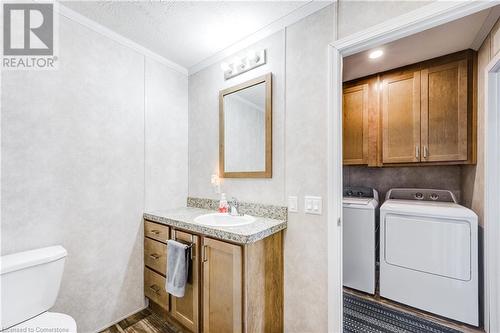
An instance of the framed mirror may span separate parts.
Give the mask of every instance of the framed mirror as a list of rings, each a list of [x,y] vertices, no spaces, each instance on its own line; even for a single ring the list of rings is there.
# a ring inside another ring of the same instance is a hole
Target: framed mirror
[[[272,178],[272,73],[261,76],[225,90],[219,92],[219,176],[223,178]]]

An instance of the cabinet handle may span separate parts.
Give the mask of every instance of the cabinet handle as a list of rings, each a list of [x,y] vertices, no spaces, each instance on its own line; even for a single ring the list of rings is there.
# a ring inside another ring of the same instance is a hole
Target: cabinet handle
[[[203,245],[202,250],[202,262],[206,262],[207,260],[207,254],[206,256],[207,249],[207,245]]]
[[[159,294],[160,291],[160,287],[154,284],[149,287],[155,294]]]
[[[425,144],[423,152],[423,157],[426,159],[428,156],[428,148]]]
[[[160,233],[160,231],[158,230],[151,230],[150,233],[157,235],[161,234]]]
[[[154,254],[150,254],[149,257],[155,260],[158,260],[160,257],[160,255],[153,253]]]
[[[417,159],[419,159],[420,153],[420,146],[416,145],[418,146],[415,146],[415,155]]]

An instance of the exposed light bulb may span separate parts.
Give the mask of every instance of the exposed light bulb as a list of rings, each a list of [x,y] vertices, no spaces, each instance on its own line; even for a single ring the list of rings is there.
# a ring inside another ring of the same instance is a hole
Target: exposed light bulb
[[[369,57],[370,59],[374,59],[378,58],[382,56],[384,52],[381,50],[375,50],[371,52],[370,51]]]
[[[233,63],[235,67],[236,68],[238,69],[236,70],[240,70],[244,68],[245,66],[245,64],[244,59],[235,58],[233,61]]]
[[[228,63],[224,62],[222,62],[220,66],[221,70],[225,72],[230,71],[231,69],[230,65]]]
[[[254,50],[250,50],[252,51],[248,51],[246,55],[246,58],[248,62],[254,62],[258,61],[258,56]]]

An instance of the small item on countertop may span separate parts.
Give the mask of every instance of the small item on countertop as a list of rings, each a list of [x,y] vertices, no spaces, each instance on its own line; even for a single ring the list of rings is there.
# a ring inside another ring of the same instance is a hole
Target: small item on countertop
[[[221,197],[219,204],[219,208],[218,209],[219,213],[227,213],[229,208],[229,205],[226,198],[226,194],[222,192]]]
[[[184,297],[186,283],[188,278],[189,268],[189,245],[178,242],[174,240],[167,240],[167,266],[166,291],[170,294],[176,297]]]

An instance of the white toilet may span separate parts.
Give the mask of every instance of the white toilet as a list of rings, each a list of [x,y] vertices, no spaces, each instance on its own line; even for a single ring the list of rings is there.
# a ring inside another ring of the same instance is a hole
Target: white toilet
[[[7,255],[0,258],[0,269],[1,305],[0,328],[9,332],[60,332],[77,333],[76,323],[73,318],[67,315],[48,311],[55,303],[59,290],[67,251],[61,246],[53,246],[44,248]]]

